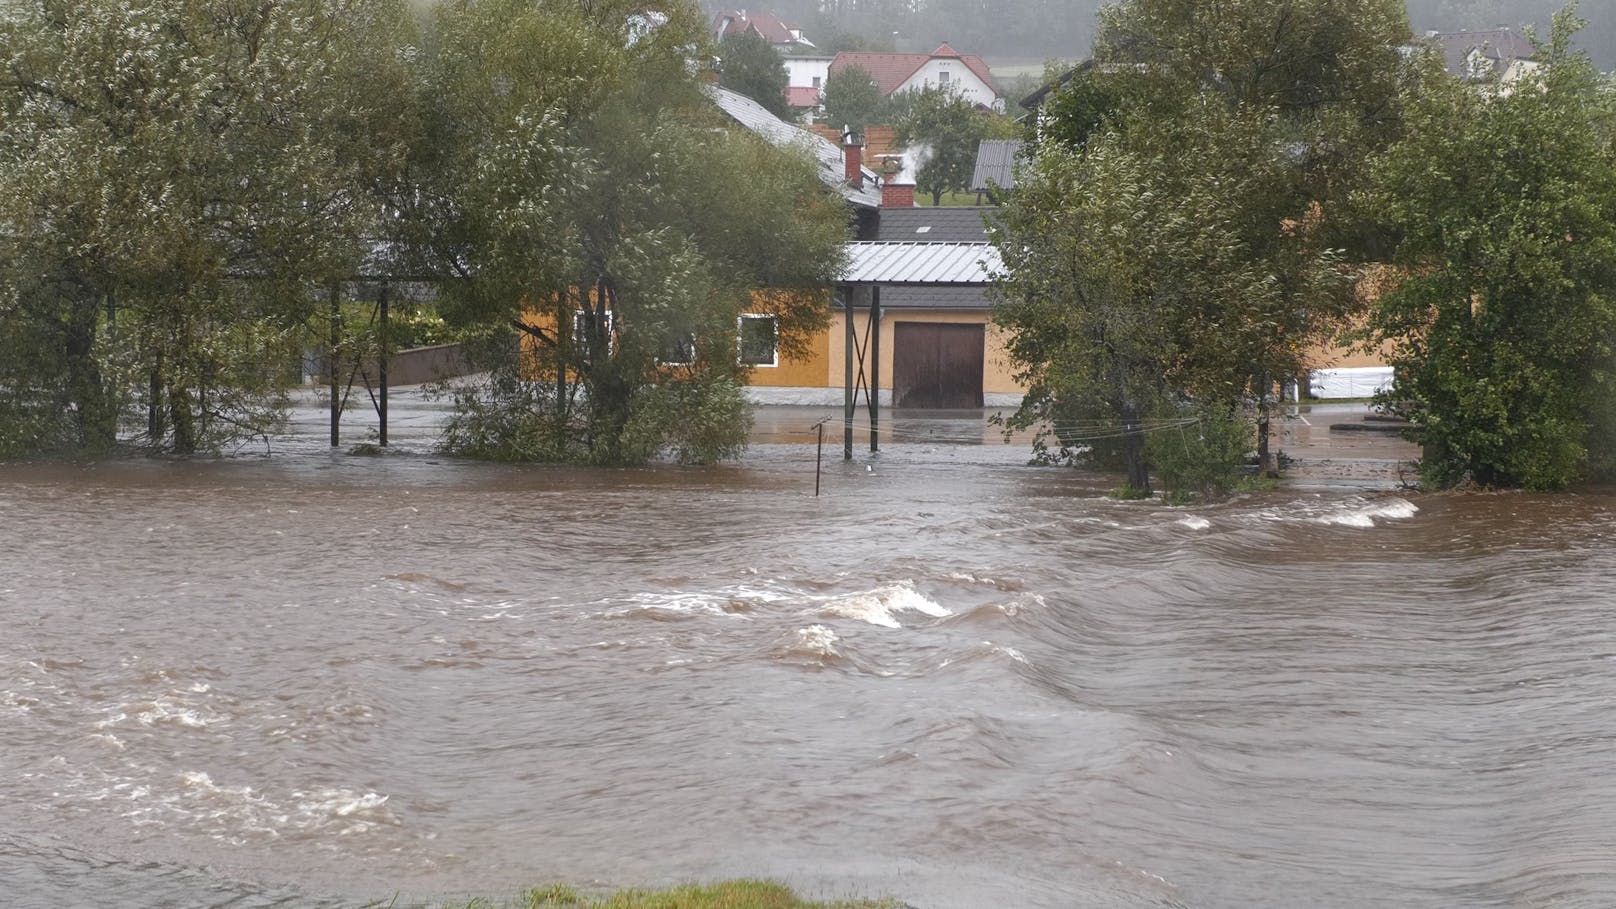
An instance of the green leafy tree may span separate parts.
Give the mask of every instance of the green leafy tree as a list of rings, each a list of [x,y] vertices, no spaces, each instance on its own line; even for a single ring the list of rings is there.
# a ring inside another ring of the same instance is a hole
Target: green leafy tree
[[[750,32],[726,34],[720,43],[719,52],[722,63],[722,81],[725,87],[751,98],[779,117],[790,120],[793,114],[786,96],[789,78],[783,59],[773,46],[758,33]]]
[[[746,441],[747,419],[740,383],[749,367],[738,355],[737,334],[758,328],[742,314],[762,314],[781,357],[799,351],[828,318],[823,291],[836,277],[847,227],[841,202],[824,192],[810,161],[726,128],[687,67],[688,50],[706,26],[685,4],[671,4],[649,21],[639,0],[597,3],[587,8],[562,0],[485,0],[442,7],[435,16],[426,84],[432,141],[423,144],[421,220],[437,267],[450,274],[442,307],[448,319],[486,331],[499,354],[487,385],[464,396],[447,444],[475,456],[611,464],[637,463],[666,452],[701,462],[729,455]],[[521,339],[519,351],[507,343],[513,328]]]
[[[922,162],[915,177],[917,190],[932,195],[933,205],[940,205],[944,194],[969,189],[980,142],[988,138],[1009,138],[1018,132],[1013,122],[993,112],[980,109],[956,89],[932,86],[903,93],[902,110],[893,123],[897,140],[920,153]]]
[[[275,424],[277,392],[290,375],[314,288],[352,272],[381,209],[374,193],[395,154],[398,117],[387,99],[407,95],[400,36],[409,21],[402,5],[384,0],[318,0],[244,8],[228,0],[87,0],[73,4],[30,0],[12,3],[0,27],[0,308],[15,341],[35,351],[0,364],[3,447],[16,451],[45,448],[95,452],[110,446],[131,403],[146,405],[146,446],[186,454],[265,432]]]
[[[852,65],[831,74],[824,86],[823,101],[826,121],[835,128],[862,131],[870,124],[881,122],[887,109],[887,100],[873,77],[862,67]]]
[[[1105,10],[1095,68],[1074,91],[1072,103],[1051,108],[1043,134],[1027,176],[1033,192],[1019,181],[998,240],[1009,271],[999,321],[1043,339],[1011,348],[1036,390],[1017,419],[1024,426],[1052,420],[1056,427],[1107,420],[1121,438],[1130,487],[1139,488],[1149,469],[1145,422],[1152,409],[1172,420],[1185,408],[1224,415],[1249,408],[1256,414],[1258,453],[1265,470],[1275,467],[1266,432],[1274,383],[1306,370],[1308,352],[1341,329],[1354,307],[1338,246],[1351,235],[1343,201],[1362,178],[1367,157],[1397,136],[1398,53],[1408,29],[1395,0],[1197,3],[1192,0],[1130,0]],[[1113,310],[1103,320],[1063,324],[1037,297],[1069,300],[1080,312],[1097,281],[1084,243],[1107,236],[1104,276],[1125,272],[1135,290],[1125,337],[1147,340],[1119,346],[1155,384],[1151,395],[1113,368],[1080,368],[1077,361],[1116,346]],[[1087,198],[1107,198],[1113,179],[1131,188],[1133,203],[1084,212]],[[1076,272],[1050,283],[1061,267]]]
[[[1427,60],[1425,77],[1408,102],[1409,136],[1379,161],[1379,180],[1365,205],[1385,213],[1405,279],[1377,302],[1373,338],[1393,344],[1398,386],[1385,402],[1412,420],[1411,438],[1423,445],[1422,476],[1433,485],[1448,486],[1467,480],[1484,485],[1557,490],[1587,474],[1594,428],[1603,424],[1616,375],[1611,358],[1616,335],[1616,172],[1611,157],[1616,109],[1587,59],[1569,47],[1577,22],[1569,12],[1557,18],[1538,78],[1507,91],[1478,89],[1447,77],[1436,60]]]
[[[1059,84],[1046,97],[1036,118],[1029,118],[1027,139],[1034,142],[1048,141],[1061,142],[1074,149],[1086,147],[1090,137],[1108,126],[1122,126],[1118,121],[1123,101],[1119,82],[1097,71],[1091,63],[1077,68],[1068,75],[1057,72],[1046,72],[1044,85]]]

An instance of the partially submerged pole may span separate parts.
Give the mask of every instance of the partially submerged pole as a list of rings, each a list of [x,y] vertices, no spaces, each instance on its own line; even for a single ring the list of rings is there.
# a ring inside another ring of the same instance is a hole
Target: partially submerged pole
[[[870,320],[866,335],[869,340],[871,350],[870,354],[871,370],[867,392],[869,397],[870,421],[870,452],[879,453],[880,364],[881,318],[880,285],[874,285],[871,290]]]
[[[844,418],[844,460],[851,461],[853,457],[853,427],[855,407],[854,380],[854,351],[856,344],[856,335],[854,321],[853,287],[847,287],[844,300],[845,343]]]
[[[823,447],[825,420],[821,420],[815,427],[817,431],[816,469],[815,486],[815,497],[820,497]]]

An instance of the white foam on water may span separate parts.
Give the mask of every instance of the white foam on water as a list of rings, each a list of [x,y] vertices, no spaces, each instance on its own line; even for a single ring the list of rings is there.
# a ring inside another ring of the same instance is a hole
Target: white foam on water
[[[793,639],[787,649],[793,653],[802,654],[822,659],[834,659],[840,657],[835,645],[840,641],[839,637],[828,627],[817,624],[794,631]]]
[[[401,826],[401,821],[387,806],[389,795],[343,788],[296,789],[280,799],[249,785],[220,785],[206,771],[189,771],[166,777],[149,768],[139,768],[153,778],[103,777],[100,787],[79,779],[80,797],[90,801],[116,801],[128,804],[121,816],[140,826],[178,826],[232,843],[243,843],[251,836],[278,838],[287,835],[311,833],[344,836],[364,833],[386,826]]]
[[[666,612],[675,615],[708,615],[744,618],[752,606],[773,604],[788,599],[787,595],[776,590],[746,586],[731,586],[708,592],[658,593],[642,593],[609,601],[614,607],[604,614],[610,618],[621,618],[645,611]]]
[[[1028,660],[1022,652],[1012,647],[1001,645],[996,645],[991,642],[983,642],[989,649],[990,653],[1007,657],[1015,662],[1025,665],[1029,664]]]
[[[205,728],[218,721],[218,717],[205,716],[194,708],[175,701],[171,696],[162,696],[134,714],[134,719],[143,726],[175,725],[190,728]]]
[[[1377,520],[1405,520],[1413,517],[1419,512],[1419,508],[1411,502],[1401,499],[1392,499],[1385,501],[1352,508],[1342,511],[1316,516],[1312,520],[1321,524],[1367,529],[1375,527]]]
[[[1176,523],[1191,530],[1199,531],[1208,529],[1212,526],[1210,521],[1204,518],[1196,516],[1191,516],[1179,520]]]
[[[830,599],[819,610],[820,615],[855,619],[873,625],[891,628],[903,627],[895,614],[905,612],[914,612],[935,618],[943,618],[953,614],[950,610],[931,600],[913,588],[908,582],[863,593]]]

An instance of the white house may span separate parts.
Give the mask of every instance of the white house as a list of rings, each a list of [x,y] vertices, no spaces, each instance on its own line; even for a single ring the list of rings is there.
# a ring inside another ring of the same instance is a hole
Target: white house
[[[829,74],[834,75],[855,65],[870,74],[885,95],[890,96],[898,92],[933,87],[950,88],[980,106],[1002,111],[1004,104],[1002,95],[991,79],[988,66],[980,56],[962,55],[945,43],[930,54],[844,52],[837,55],[830,65]]]
[[[822,90],[825,83],[829,78],[833,57],[825,56],[789,54],[783,57],[788,74],[788,87],[795,88]]]

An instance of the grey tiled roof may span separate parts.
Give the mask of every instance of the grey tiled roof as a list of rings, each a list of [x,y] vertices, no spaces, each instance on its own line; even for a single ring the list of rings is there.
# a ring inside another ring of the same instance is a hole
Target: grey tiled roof
[[[998,210],[991,207],[915,207],[911,208],[881,208],[878,240],[898,242],[981,243],[988,241],[984,217]]]
[[[1014,188],[1016,160],[1023,143],[1019,140],[983,140],[980,144],[970,188],[972,192],[984,192],[994,187],[1007,190]]]

